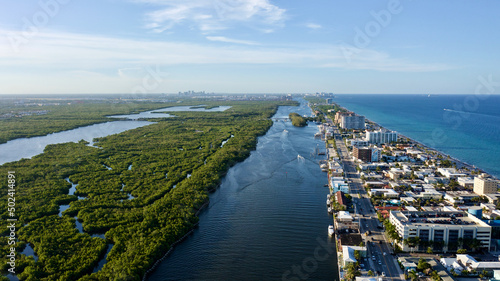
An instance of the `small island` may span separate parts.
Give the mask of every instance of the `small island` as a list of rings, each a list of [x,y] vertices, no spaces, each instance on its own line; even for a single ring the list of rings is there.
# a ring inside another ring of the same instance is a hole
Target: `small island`
[[[289,114],[289,118],[291,119],[293,127],[294,126],[299,127],[303,127],[307,125],[306,119],[301,116],[298,114],[293,112]]]

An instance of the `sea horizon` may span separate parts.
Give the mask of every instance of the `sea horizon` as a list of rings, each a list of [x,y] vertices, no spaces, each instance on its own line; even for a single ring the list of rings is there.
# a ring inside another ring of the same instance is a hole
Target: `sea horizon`
[[[387,129],[396,131],[401,134],[427,146],[480,169],[498,178],[500,177],[500,149],[495,147],[495,140],[500,139],[500,128],[494,126],[500,119],[500,112],[495,111],[500,105],[500,95],[491,95],[481,99],[473,95],[412,95],[403,94],[399,95],[386,94],[380,95],[365,94],[367,95],[335,95],[334,102],[345,108],[365,117]]]

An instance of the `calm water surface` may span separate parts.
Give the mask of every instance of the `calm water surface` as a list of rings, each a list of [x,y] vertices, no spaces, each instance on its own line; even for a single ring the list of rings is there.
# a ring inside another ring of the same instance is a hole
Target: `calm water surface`
[[[482,169],[491,174],[500,178],[500,146],[498,146],[500,139],[500,95],[481,96],[467,95],[337,95],[334,101],[345,107],[378,123],[390,129],[395,130],[422,143]]]
[[[155,122],[139,121],[114,121],[82,127],[71,130],[50,134],[45,136],[16,139],[0,145],[0,165],[10,162],[21,160],[23,158],[30,158],[42,153],[46,146],[50,144],[54,144],[70,142],[77,142],[83,139],[84,140],[92,144],[93,139],[123,132],[132,129],[152,124]]]
[[[329,254],[334,248],[334,241],[328,238],[327,229],[332,219],[327,213],[325,202],[328,188],[323,185],[327,183],[327,175],[321,171],[318,164],[319,158],[314,153],[317,146],[324,148],[324,143],[313,138],[318,126],[313,125],[303,128],[293,127],[290,122],[277,121],[265,136],[259,138],[257,149],[243,162],[231,168],[218,190],[211,194],[209,207],[201,213],[199,227],[185,240],[178,245],[169,257],[165,259],[149,277],[149,281],[170,280],[291,280],[299,277],[298,273],[293,273],[292,268],[299,268],[301,274],[311,280],[337,280],[337,261],[335,253]],[[311,111],[307,107],[305,101],[301,100],[301,107],[280,107],[275,117],[287,117],[290,112],[310,115]],[[316,260],[314,253],[317,248],[323,261]]]

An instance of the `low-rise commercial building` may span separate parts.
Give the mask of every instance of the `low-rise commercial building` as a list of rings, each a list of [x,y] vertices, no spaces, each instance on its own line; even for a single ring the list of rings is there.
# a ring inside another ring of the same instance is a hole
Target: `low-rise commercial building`
[[[438,168],[437,171],[447,178],[449,179],[453,179],[454,180],[460,177],[462,177],[466,176],[466,174],[460,173],[458,173],[456,169],[452,168]]]
[[[473,257],[467,254],[459,254],[454,258],[444,258],[440,259],[441,264],[446,267],[447,271],[452,269],[456,272],[459,272],[463,270],[466,270],[470,272],[481,272],[485,271],[489,273],[493,273],[495,269],[496,270],[500,270],[500,261],[478,261]]]
[[[340,177],[335,177],[331,176],[330,179],[329,185],[332,191],[332,193],[337,193],[335,192],[341,191],[344,193],[348,194],[350,193],[350,189],[348,184],[345,182],[344,178]]]
[[[366,257],[367,249],[366,247],[362,246],[344,246],[346,245],[342,246],[342,267],[346,266],[350,263],[354,263],[358,262],[355,257],[355,251],[359,251],[361,257]]]
[[[372,196],[382,196],[388,198],[397,198],[399,197],[399,193],[398,193],[392,189],[373,189],[373,188],[369,190],[369,195]]]
[[[405,251],[415,250],[422,251],[426,250],[429,241],[433,241],[434,251],[456,251],[464,241],[471,241],[476,238],[479,242],[479,247],[489,250],[490,246],[492,228],[487,224],[473,215],[462,212],[437,212],[435,211],[429,212],[390,211],[390,221],[396,228],[396,230],[402,240],[398,242],[399,246]],[[418,237],[420,241],[425,243],[419,243],[413,247],[404,241],[410,241],[407,239]]]
[[[476,194],[468,191],[447,191],[444,197],[444,201],[445,200],[452,204],[468,204],[472,203],[472,199],[474,198],[478,198],[480,196]]]
[[[463,187],[468,188],[473,188],[474,184],[474,179],[473,179],[469,177],[459,177],[457,180],[458,184]]]

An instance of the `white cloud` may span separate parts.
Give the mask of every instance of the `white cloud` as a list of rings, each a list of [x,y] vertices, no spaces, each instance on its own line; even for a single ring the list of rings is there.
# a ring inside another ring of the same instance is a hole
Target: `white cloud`
[[[118,75],[121,77],[130,77],[137,76],[144,71],[144,69],[139,67],[130,67],[126,68],[122,68],[118,69]]]
[[[214,46],[191,43],[147,41],[141,40],[115,38],[71,33],[51,32],[40,32],[37,38],[27,43],[19,52],[15,52],[7,40],[0,40],[0,49],[5,50],[0,53],[0,71],[13,67],[18,68],[27,67],[31,69],[41,68],[53,70],[82,69],[80,70],[115,69],[114,73],[124,75],[139,67],[158,64],[170,65],[193,64],[267,64],[296,65],[300,67],[330,67],[350,69],[364,69],[388,71],[433,71],[449,69],[447,65],[432,63],[428,64],[409,61],[392,57],[385,53],[368,49],[346,48],[342,45],[317,45],[309,44],[290,46],[258,46],[257,42],[233,39],[220,36],[207,36],[207,40],[235,43],[240,45],[226,46]],[[9,31],[0,29],[0,33],[8,35]]]
[[[239,44],[248,45],[260,45],[260,44],[256,42],[243,40],[233,39],[221,36],[208,36],[205,38],[211,41],[215,41],[222,42]]]
[[[183,24],[193,25],[201,31],[208,32],[227,29],[236,23],[248,23],[254,26],[264,26],[268,29],[273,29],[282,25],[285,19],[285,10],[277,6],[270,3],[269,0],[162,0],[132,0],[135,2],[145,3],[155,5],[157,9],[147,14],[147,27],[156,32],[162,32],[166,30],[171,29],[175,26]]]
[[[322,27],[321,25],[313,23],[307,23],[306,26],[307,27],[311,29],[321,29]]]
[[[341,45],[316,45],[312,44],[277,46],[258,45],[254,42],[209,35],[207,40],[237,43],[237,45],[224,46],[178,42],[164,42],[114,38],[100,36],[47,31],[40,33],[24,45],[19,52],[15,52],[7,39],[0,37],[0,78],[0,93],[13,92],[40,92],[42,88],[47,92],[69,92],[68,88],[75,92],[99,92],[99,89],[112,88],[117,92],[121,91],[130,92],[131,88],[141,82],[147,67],[157,67],[167,70],[179,79],[193,79],[192,75],[199,75],[195,80],[203,79],[203,73],[196,72],[196,66],[187,74],[173,70],[199,65],[221,66],[234,65],[258,65],[270,70],[283,67],[301,69],[307,72],[311,69],[318,68],[404,72],[425,72],[446,70],[452,68],[448,65],[416,62],[392,57],[388,54],[368,49],[353,49],[346,53],[345,48]],[[0,34],[9,34],[9,30],[0,30]],[[178,84],[177,89],[185,86]],[[226,81],[217,81],[223,85]]]

